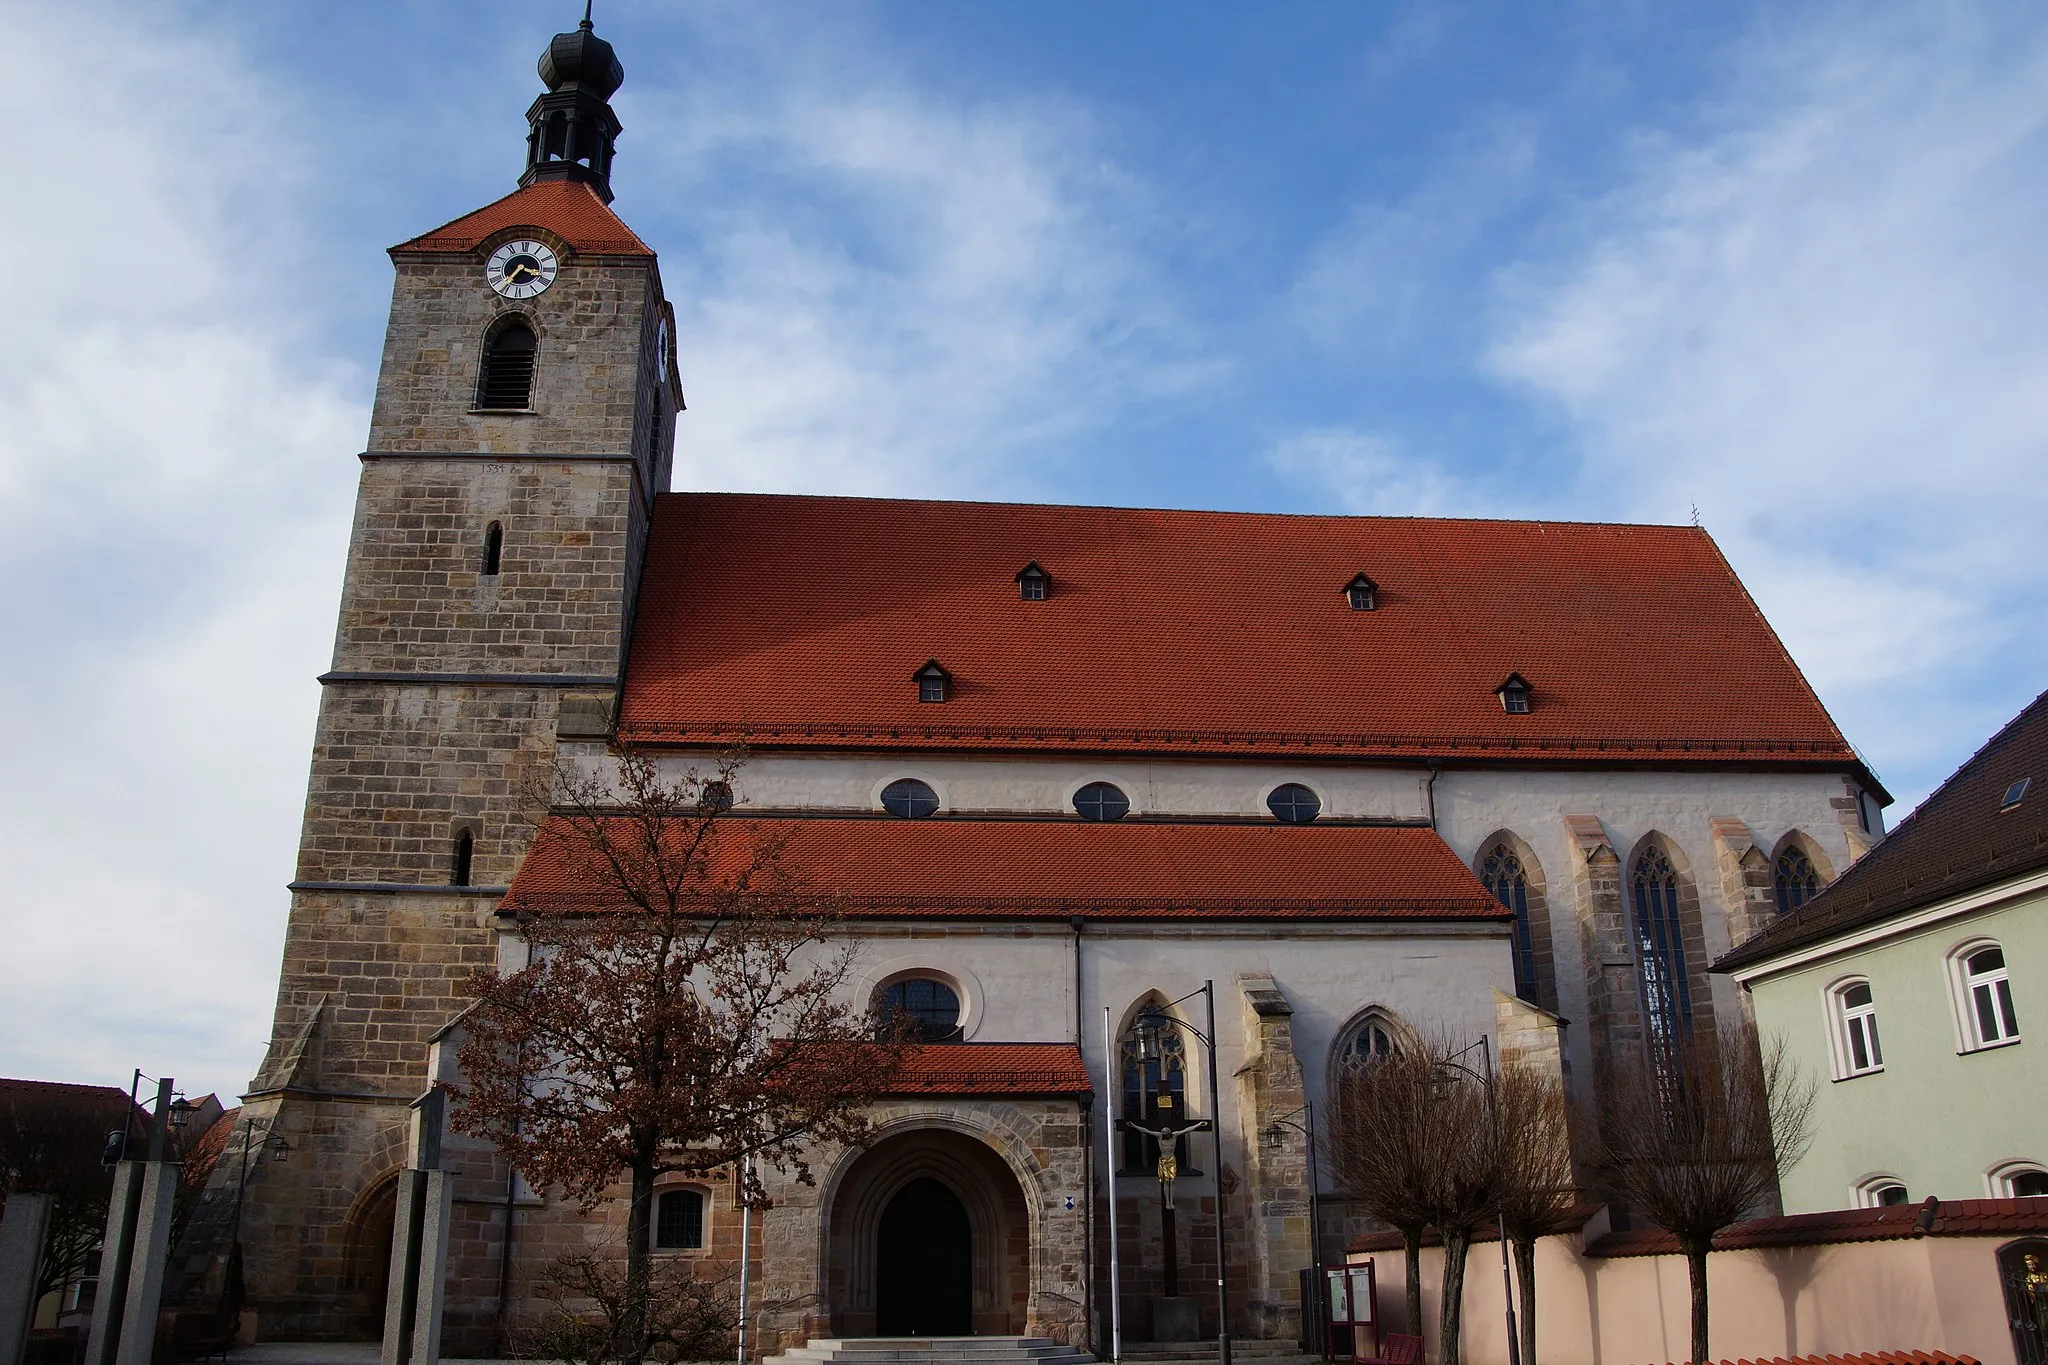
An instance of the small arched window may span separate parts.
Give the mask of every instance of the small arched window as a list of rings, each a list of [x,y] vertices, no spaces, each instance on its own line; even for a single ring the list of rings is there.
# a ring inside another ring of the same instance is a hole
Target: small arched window
[[[714,779],[702,782],[698,797],[698,809],[705,814],[721,814],[732,809],[735,803],[735,798],[730,781]]]
[[[880,1009],[886,1021],[906,1016],[912,1024],[914,1040],[926,1043],[959,1042],[962,1036],[960,1001],[957,994],[946,982],[930,978],[911,978],[890,984],[882,993]]]
[[[471,830],[464,828],[457,832],[453,845],[451,869],[451,885],[461,887],[471,886],[474,845],[474,837]]]
[[[1776,857],[1774,873],[1774,884],[1777,909],[1780,914],[1787,914],[1801,906],[1818,892],[1820,884],[1818,874],[1807,854],[1796,845],[1787,845]]]
[[[487,337],[480,374],[476,406],[482,410],[521,411],[530,409],[537,343],[535,333],[526,321],[515,316],[499,323]]]
[[[1156,1001],[1141,1008],[1121,1042],[1121,1114],[1127,1123],[1153,1129],[1171,1128],[1187,1121],[1189,1077],[1186,1033]],[[1157,1170],[1161,1153],[1159,1138],[1129,1126],[1124,1133],[1121,1169],[1130,1174],[1150,1174]],[[1189,1162],[1190,1150],[1185,1137],[1176,1137],[1173,1147],[1180,1175],[1201,1175]]]
[[[488,577],[497,576],[500,572],[502,554],[503,532],[501,523],[493,521],[485,530],[481,574]]]
[[[1910,1202],[1910,1195],[1906,1184],[1896,1176],[1886,1175],[1876,1175],[1868,1178],[1859,1184],[1856,1193],[1858,1207],[1872,1208],[1902,1205]]]
[[[1085,819],[1093,821],[1119,821],[1128,814],[1130,807],[1129,799],[1121,789],[1108,782],[1093,782],[1082,786],[1073,796],[1073,809]]]
[[[1858,980],[1836,986],[1831,993],[1836,1032],[1834,1043],[1837,1080],[1883,1070],[1883,1062],[1879,1040],[1873,991],[1868,981]]]
[[[1965,1035],[1975,1049],[2017,1042],[2019,1033],[2009,974],[2002,948],[1996,944],[1986,944],[1969,949],[1958,956],[1965,1015]]]
[[[1288,823],[1309,823],[1318,818],[1321,810],[1320,799],[1313,790],[1300,783],[1287,783],[1274,788],[1267,797],[1268,810],[1279,820]]]
[[[903,778],[891,782],[884,787],[880,795],[881,803],[887,812],[899,818],[915,819],[928,817],[936,813],[940,804],[937,794],[929,784],[915,778]]]
[[[1993,1198],[2027,1198],[2048,1196],[2048,1171],[2036,1162],[2024,1160],[2003,1163],[1988,1173],[1987,1184]]]
[[[660,1192],[657,1198],[654,1232],[654,1244],[656,1250],[698,1250],[704,1247],[706,1199],[702,1192],[692,1189],[673,1189]]]

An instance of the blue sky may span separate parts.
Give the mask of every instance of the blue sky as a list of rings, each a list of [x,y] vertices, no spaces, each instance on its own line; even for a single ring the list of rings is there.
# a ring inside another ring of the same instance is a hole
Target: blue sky
[[[1698,511],[1853,741],[1909,807],[2048,681],[2041,619],[2048,344],[2048,10],[2030,4],[694,4],[601,0],[597,23],[625,60],[616,207],[663,256],[687,395],[677,486],[1291,510],[1685,521]],[[14,723],[0,786],[0,1074],[119,1081],[133,1064],[232,1093],[262,1055],[320,673],[325,663],[390,276],[382,248],[505,193],[516,178],[538,51],[578,15],[565,2],[0,5],[0,15],[65,60],[13,64],[0,91],[16,162],[0,212],[9,324],[0,335],[0,694]]]

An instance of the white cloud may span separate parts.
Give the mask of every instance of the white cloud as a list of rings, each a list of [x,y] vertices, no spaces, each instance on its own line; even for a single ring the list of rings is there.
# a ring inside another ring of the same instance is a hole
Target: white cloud
[[[187,1090],[239,1091],[259,1061],[266,1036],[317,690],[310,680],[325,665],[363,412],[346,391],[353,377],[296,357],[300,325],[265,308],[295,237],[290,112],[213,29],[186,39],[161,15],[5,5],[0,15],[91,65],[25,63],[0,85],[0,125],[50,130],[46,110],[64,108],[62,155],[37,156],[33,176],[0,202],[0,258],[9,261],[10,325],[0,333],[0,572],[13,587],[0,606],[0,706],[13,721],[0,791],[0,933],[9,945],[0,1006],[0,1073],[116,1084],[132,1066],[176,1073]]]
[[[2048,447],[2048,282],[2037,243],[2048,205],[2048,36],[2030,13],[2024,26],[1989,22],[1965,6],[1886,16],[1860,5],[1761,33],[1743,50],[1705,129],[1640,136],[1623,184],[1584,212],[1575,250],[1507,272],[1492,373],[1558,407],[1583,455],[1582,494],[1612,515],[1678,521],[1694,503],[1854,740],[1919,777],[1906,788],[1914,796],[2036,689],[2046,656],[2035,639],[2044,572],[2037,545],[2048,493],[2040,474]],[[2022,670],[1975,695],[1989,658]]]
[[[1503,514],[1494,508],[1489,488],[1481,481],[1461,477],[1416,454],[1391,437],[1339,427],[1300,431],[1274,442],[1266,452],[1266,464],[1285,477],[1328,491],[1338,502],[1333,511],[1361,515],[1478,517]]]
[[[683,313],[679,349],[692,405],[680,477],[708,486],[879,493],[1014,493],[1036,487],[1060,437],[1098,425],[1118,407],[1185,390],[1211,372],[1177,333],[1173,307],[1141,249],[1159,219],[1143,188],[1117,169],[1085,113],[1056,99],[1000,101],[914,88],[857,34],[756,33],[743,25],[716,62],[640,95],[644,143],[662,163],[632,173],[659,176],[690,208],[685,250],[665,253],[668,289]]]

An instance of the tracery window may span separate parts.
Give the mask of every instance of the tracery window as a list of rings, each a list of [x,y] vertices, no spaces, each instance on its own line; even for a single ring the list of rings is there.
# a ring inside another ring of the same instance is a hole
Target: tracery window
[[[1795,845],[1787,845],[1776,857],[1774,883],[1777,908],[1780,914],[1787,914],[1798,908],[1818,893],[1820,887],[1819,876],[1807,854]]]
[[[476,407],[488,410],[524,410],[530,408],[537,344],[535,333],[526,321],[515,316],[500,323],[487,337],[480,371]]]
[[[880,1004],[885,1019],[906,1016],[912,1021],[915,1040],[927,1043],[958,1042],[962,1036],[960,1001],[957,994],[946,982],[931,978],[910,978],[888,985],[883,992]]]
[[[1184,1030],[1175,1024],[1162,1022],[1156,1029],[1157,1055],[1149,1059],[1142,1058],[1138,1040],[1148,1021],[1170,1019],[1158,1004],[1147,1004],[1139,1013],[1121,1041],[1121,1115],[1125,1120],[1151,1127],[1187,1121],[1187,1042]],[[1121,1171],[1127,1174],[1151,1174],[1158,1168],[1160,1141],[1151,1135],[1126,1129],[1122,1134]],[[1184,1137],[1176,1140],[1175,1153],[1181,1175],[1202,1174],[1189,1164],[1189,1144]]]
[[[1376,1009],[1367,1011],[1351,1023],[1340,1037],[1335,1054],[1335,1068],[1340,1075],[1379,1060],[1398,1055],[1401,1050],[1401,1034],[1398,1025],[1384,1012]]]
[[[1671,1081],[1677,1076],[1677,1054],[1692,1033],[1693,1012],[1682,933],[1678,875],[1667,852],[1653,847],[1638,855],[1632,877],[1636,945],[1643,1011],[1655,1067],[1661,1081]]]
[[[1481,864],[1481,880],[1500,902],[1514,914],[1511,945],[1516,994],[1522,999],[1541,1006],[1527,878],[1519,857],[1504,841],[1493,846]]]

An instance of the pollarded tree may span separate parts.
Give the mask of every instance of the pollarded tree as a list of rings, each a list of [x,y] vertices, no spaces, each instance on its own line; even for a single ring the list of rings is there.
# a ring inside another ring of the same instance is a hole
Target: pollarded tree
[[[646,1352],[651,1205],[657,1178],[671,1172],[705,1174],[752,1157],[744,1197],[758,1200],[761,1163],[811,1179],[805,1150],[814,1143],[859,1141],[866,1129],[865,1109],[899,1069],[907,1046],[901,1029],[880,1036],[865,1010],[843,999],[853,961],[830,896],[808,885],[786,859],[784,842],[756,822],[730,814],[737,754],[711,773],[665,777],[653,759],[629,753],[604,772],[558,776],[529,861],[549,869],[548,885],[514,907],[531,959],[517,971],[476,973],[456,1109],[457,1127],[490,1140],[533,1184],[560,1188],[589,1210],[623,1177],[629,1182],[623,1354],[637,1362]]]
[[[1567,1104],[1560,1081],[1530,1067],[1507,1065],[1495,1077],[1494,1104],[1501,1145],[1498,1209],[1514,1254],[1522,1365],[1535,1365],[1537,1329],[1536,1246],[1542,1237],[1570,1229],[1575,1200]]]
[[[1409,1047],[1357,1063],[1338,1076],[1326,1132],[1332,1166],[1344,1189],[1372,1216],[1392,1226],[1402,1238],[1406,1276],[1405,1293],[1406,1321],[1419,1334],[1422,1321],[1420,1256],[1423,1234],[1430,1221],[1428,1195],[1437,1139],[1429,1108],[1436,1078],[1432,1064]]]
[[[1814,1086],[1788,1059],[1781,1040],[1772,1039],[1756,1050],[1746,1037],[1718,1051],[1694,1045],[1661,1049],[1652,1058],[1619,1063],[1607,1079],[1598,1127],[1597,1160],[1610,1193],[1632,1211],[1674,1236],[1687,1260],[1691,1294],[1691,1360],[1710,1361],[1707,1260],[1716,1233],[1762,1210],[1777,1194],[1781,1173],[1801,1159],[1811,1141]]]

